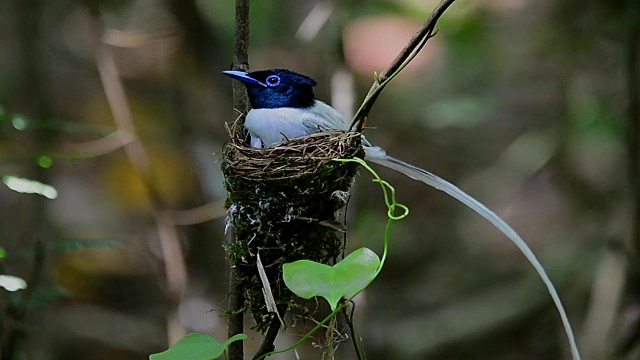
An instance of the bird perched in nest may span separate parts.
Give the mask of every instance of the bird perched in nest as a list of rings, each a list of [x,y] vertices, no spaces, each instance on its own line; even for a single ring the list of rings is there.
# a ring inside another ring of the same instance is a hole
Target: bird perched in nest
[[[272,69],[251,72],[235,71],[223,71],[224,74],[240,81],[245,85],[252,108],[247,115],[244,124],[250,135],[250,146],[256,148],[271,147],[286,140],[301,137],[320,132],[332,130],[348,130],[349,126],[335,109],[323,102],[315,98],[312,87],[316,85],[316,81],[306,76],[284,69]],[[379,147],[373,146],[363,136],[363,143],[367,160],[397,171],[414,179],[432,184],[431,179],[434,175],[414,166],[387,155],[385,151]]]
[[[250,135],[250,146],[256,148],[270,147],[287,140],[330,130],[348,130],[349,126],[338,112],[330,106],[315,98],[312,87],[317,84],[313,79],[286,69],[272,69],[251,72],[235,71],[223,71],[224,74],[240,81],[245,85],[252,108],[248,113],[244,124]],[[572,359],[581,359],[567,316],[556,290],[543,267],[525,242],[511,227],[492,211],[454,185],[427,171],[387,155],[380,147],[372,146],[363,136],[362,141],[365,151],[365,159],[396,171],[444,192],[458,200],[476,212],[490,222],[514,243],[532,265],[546,286],[557,308],[571,346]]]

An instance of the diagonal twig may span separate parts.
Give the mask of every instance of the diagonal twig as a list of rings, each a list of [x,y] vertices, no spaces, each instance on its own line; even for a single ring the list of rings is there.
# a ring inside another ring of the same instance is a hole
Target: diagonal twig
[[[447,9],[455,0],[441,0],[427,20],[422,25],[396,57],[387,69],[378,75],[376,74],[373,84],[363,102],[353,118],[350,128],[360,132],[364,129],[367,117],[377,98],[388,83],[404,69],[408,65],[424,46],[429,39],[435,35],[437,22]]]

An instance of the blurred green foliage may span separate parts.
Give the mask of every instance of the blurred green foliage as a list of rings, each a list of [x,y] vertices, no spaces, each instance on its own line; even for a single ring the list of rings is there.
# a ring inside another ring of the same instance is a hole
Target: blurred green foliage
[[[167,348],[167,324],[177,324],[185,330],[226,338],[226,322],[218,316],[225,308],[227,270],[223,249],[224,220],[200,222],[190,212],[175,229],[187,264],[188,288],[178,296],[167,284],[162,260],[163,232],[153,221],[154,216],[222,200],[225,196],[217,161],[227,136],[224,123],[235,120],[229,82],[218,73],[229,68],[233,57],[234,2],[193,0],[55,1],[0,1],[2,52],[0,56],[0,173],[55,186],[60,196],[54,200],[0,188],[0,253],[2,273],[27,279],[30,288],[0,297],[0,326],[3,357],[11,350],[38,359],[138,359]],[[585,334],[584,351],[594,356],[615,346],[616,324],[624,322],[619,284],[628,253],[633,203],[629,188],[627,135],[629,95],[628,56],[636,45],[630,31],[640,22],[637,0],[528,1],[456,2],[445,15],[422,63],[408,69],[384,91],[368,119],[367,137],[397,157],[444,176],[497,211],[530,243],[557,282],[577,331]],[[412,209],[412,215],[394,229],[397,240],[384,271],[363,297],[361,334],[370,359],[411,358],[448,359],[561,359],[565,348],[551,304],[539,297],[545,289],[530,284],[531,268],[505,239],[449,198],[381,169],[381,175],[396,186],[399,199]],[[358,104],[371,85],[372,75],[361,61],[349,57],[351,45],[364,52],[366,61],[395,56],[382,42],[404,45],[403,29],[418,27],[437,1],[392,0],[333,2],[329,16],[312,40],[299,39],[295,33],[319,1],[252,2],[250,64],[253,69],[284,66],[318,79],[317,96],[331,102],[332,78],[338,68],[348,68],[354,88],[339,95]],[[382,208],[373,185],[358,180],[347,211],[348,248],[377,247]],[[97,39],[109,50],[132,116],[132,128],[124,129],[114,119],[123,106],[109,104],[97,62]],[[371,20],[372,29],[391,38],[344,42],[356,21]],[[137,139],[150,160],[147,171],[132,163],[124,146]],[[599,310],[611,315],[596,326],[589,326]],[[345,345],[338,350],[340,360],[354,357]],[[318,349],[303,349],[305,358],[320,358]],[[417,328],[419,337],[396,337]],[[620,261],[604,261],[609,256],[620,256]]]

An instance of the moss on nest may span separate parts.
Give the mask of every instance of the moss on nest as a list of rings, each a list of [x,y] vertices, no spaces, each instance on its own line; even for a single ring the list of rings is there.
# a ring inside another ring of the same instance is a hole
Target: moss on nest
[[[337,220],[338,211],[346,204],[347,194],[357,170],[357,164],[334,162],[334,158],[364,157],[360,141],[360,132],[331,131],[289,140],[276,147],[261,149],[248,147],[244,144],[242,132],[237,125],[230,130],[231,140],[225,147],[222,165],[228,197],[226,205],[228,212],[227,222],[233,226],[235,240],[227,244],[227,252],[232,264],[236,268],[240,287],[243,291],[244,301],[243,312],[251,311],[256,321],[256,329],[263,332],[267,329],[273,315],[267,312],[257,267],[257,257],[258,251],[271,286],[277,305],[287,305],[293,310],[297,301],[282,281],[282,264],[302,259],[307,259],[327,264],[334,263],[341,253],[343,244],[334,228],[324,225],[328,221],[333,222]]]

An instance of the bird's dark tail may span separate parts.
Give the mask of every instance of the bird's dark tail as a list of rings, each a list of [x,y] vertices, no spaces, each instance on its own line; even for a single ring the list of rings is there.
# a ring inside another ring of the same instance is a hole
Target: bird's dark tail
[[[365,159],[369,161],[399,172],[413,179],[424,183],[446,193],[459,201],[477,213],[488,221],[512,241],[534,268],[545,285],[554,303],[561,318],[562,323],[571,348],[572,360],[579,360],[580,357],[573,332],[564,308],[557,292],[549,277],[541,264],[530,248],[520,236],[503,220],[496,214],[481,203],[451,183],[427,171],[387,155],[385,151],[378,147],[365,147],[366,154]]]

